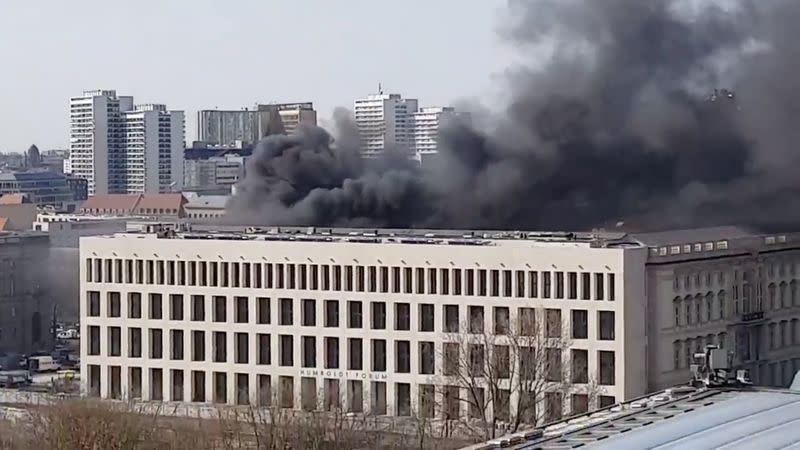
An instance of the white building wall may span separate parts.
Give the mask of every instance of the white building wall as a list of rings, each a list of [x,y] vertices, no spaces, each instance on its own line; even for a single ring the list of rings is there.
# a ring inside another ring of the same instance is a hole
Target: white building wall
[[[641,264],[644,248],[604,249],[576,243],[555,244],[526,241],[502,241],[486,246],[390,244],[365,244],[342,242],[297,242],[166,239],[131,235],[127,236],[85,238],[81,240],[81,283],[82,369],[84,388],[88,393],[98,380],[101,396],[110,397],[111,366],[120,369],[120,392],[128,392],[130,368],[142,368],[142,398],[151,398],[149,375],[154,368],[163,371],[163,399],[170,400],[170,371],[183,371],[182,399],[192,399],[192,372],[205,373],[205,401],[212,400],[214,373],[226,373],[227,404],[236,402],[236,374],[248,374],[249,401],[256,402],[258,375],[269,375],[273,393],[278,391],[280,377],[290,377],[294,384],[294,407],[300,406],[301,379],[313,378],[320,390],[327,380],[337,380],[347,403],[347,381],[363,381],[363,411],[370,411],[372,382],[385,383],[388,415],[397,414],[395,397],[399,384],[410,384],[412,405],[417,402],[419,385],[445,383],[441,376],[420,374],[419,342],[433,342],[439,354],[446,339],[443,314],[445,305],[458,305],[461,325],[467,322],[469,306],[483,306],[486,329],[493,330],[493,312],[495,307],[508,307],[513,319],[521,307],[536,308],[539,318],[547,308],[558,310],[568,324],[573,309],[588,311],[588,338],[572,340],[572,347],[589,351],[589,374],[596,379],[600,351],[615,352],[614,384],[601,387],[604,395],[619,400],[644,394],[642,375],[646,359],[639,348],[643,345],[641,306],[627,304],[644,300]],[[590,299],[570,298],[566,286],[562,298],[544,298],[545,274],[553,281],[551,297],[555,296],[555,274],[578,273],[576,292],[590,292]],[[486,295],[466,295],[466,270],[487,270],[488,281],[497,270],[501,284],[495,297],[488,286]],[[333,285],[323,291],[322,266],[342,266],[342,276],[364,269],[366,286]],[[369,267],[376,267],[378,283],[382,283],[381,267],[386,267],[392,281],[395,267],[400,270],[402,288],[409,279],[412,293],[381,292],[381,287],[370,288]],[[537,276],[537,292],[506,295],[504,270]],[[423,294],[417,291],[418,268],[426,278],[430,269],[449,271],[448,294],[442,294],[442,277],[437,275],[436,294],[427,280]],[[386,339],[386,371],[372,371],[371,340]],[[398,373],[395,368],[396,341],[410,341],[410,372]],[[316,338],[316,368],[301,367],[302,336]],[[601,310],[615,315],[614,340],[600,340],[597,322]],[[325,337],[339,338],[339,369],[325,369]],[[348,370],[348,339],[362,339],[362,370]],[[213,332],[227,332],[227,362],[213,362]],[[371,329],[371,302],[386,303],[386,329]],[[258,333],[270,334],[271,364],[257,364]],[[192,331],[205,331],[205,361],[192,361]],[[150,329],[163,331],[163,358],[148,357]],[[280,366],[279,336],[291,336],[293,343],[292,366]],[[199,286],[199,263],[217,275],[219,285],[227,276],[227,287]],[[247,333],[248,363],[235,363],[235,333]],[[339,327],[324,327],[326,300],[339,301]],[[131,328],[142,329],[142,357],[131,357],[127,351]],[[434,305],[434,331],[421,332],[420,304]],[[361,302],[363,327],[348,327],[348,302]],[[409,330],[395,330],[396,308],[408,302],[410,310]],[[183,359],[171,360],[170,331],[182,330]],[[257,298],[270,298],[270,324],[257,324]],[[109,327],[120,327],[120,356],[109,356]],[[249,313],[246,323],[235,323],[235,297],[246,298]],[[315,326],[303,326],[303,299],[314,299]],[[280,299],[286,299],[293,307],[292,325],[280,325]],[[128,300],[131,293],[141,294],[141,318],[130,318]],[[149,295],[161,295],[163,318],[150,318]],[[202,321],[191,321],[193,296],[202,296],[205,313]],[[214,296],[224,297],[226,321],[213,322]],[[119,293],[121,317],[109,317],[109,296]],[[99,355],[90,355],[91,327],[99,327]],[[89,314],[89,295],[99,295],[99,316]],[[184,311],[181,319],[169,315],[172,295]],[[462,294],[455,295],[455,269],[461,270]],[[319,267],[318,290],[312,289],[312,265]],[[124,281],[138,279],[138,260],[142,260],[142,283]],[[296,272],[295,285],[291,288],[289,266]],[[582,273],[589,273],[590,285],[584,286]],[[441,374],[441,358],[437,356],[436,373]],[[285,277],[283,287],[278,287],[278,277]],[[564,364],[569,364],[569,355],[563,355]],[[273,284],[268,289],[267,271]],[[563,410],[569,411],[568,395]],[[570,336],[570,325],[562,332]],[[152,264],[153,280],[148,276]]]
[[[362,150],[369,155],[381,152],[386,148],[397,147],[411,150],[413,143],[412,138],[413,134],[410,128],[409,115],[417,110],[417,99],[404,99],[398,94],[384,94],[372,94],[365,98],[355,100],[354,105],[355,118],[358,126],[361,139]]]
[[[169,189],[175,192],[179,192],[183,190],[184,172],[185,132],[185,117],[183,111],[170,111],[171,125],[170,139],[171,151],[171,173],[173,186]]]

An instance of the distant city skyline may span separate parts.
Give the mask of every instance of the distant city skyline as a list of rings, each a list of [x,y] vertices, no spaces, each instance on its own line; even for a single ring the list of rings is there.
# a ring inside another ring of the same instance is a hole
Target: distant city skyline
[[[196,111],[204,109],[236,109],[256,103],[312,101],[319,112],[319,123],[324,125],[337,107],[352,108],[353,100],[377,92],[379,82],[384,89],[418,99],[424,105],[450,105],[462,99],[489,98],[494,88],[494,77],[510,65],[512,51],[503,46],[496,32],[505,0],[464,2],[456,0],[428,1],[412,0],[398,4],[349,0],[333,4],[322,0],[264,2],[251,0],[226,5],[211,0],[160,2],[152,0],[116,5],[98,0],[86,0],[79,9],[74,4],[48,0],[37,3],[13,2],[0,7],[0,41],[13,44],[0,47],[0,57],[12,70],[0,72],[0,124],[0,152],[23,152],[33,143],[43,150],[69,147],[69,98],[84,90],[113,89],[141,98],[155,98],[186,113],[186,141],[195,140]],[[119,27],[122,20],[132,26]]]

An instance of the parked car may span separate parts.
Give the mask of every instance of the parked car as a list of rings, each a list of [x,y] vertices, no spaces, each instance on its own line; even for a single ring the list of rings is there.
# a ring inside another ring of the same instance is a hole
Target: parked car
[[[16,371],[0,371],[0,388],[17,388],[31,385],[32,381],[28,371],[18,370]]]

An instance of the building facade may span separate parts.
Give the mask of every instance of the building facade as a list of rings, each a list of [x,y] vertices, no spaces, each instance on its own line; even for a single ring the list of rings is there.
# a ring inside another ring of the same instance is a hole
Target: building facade
[[[39,169],[0,173],[0,196],[7,194],[25,194],[31,202],[39,206],[52,206],[58,209],[64,208],[67,204],[75,202],[75,196],[68,182],[67,177],[61,174]]]
[[[645,247],[635,244],[608,246],[590,236],[498,233],[465,236],[460,232],[403,233],[305,229],[288,231],[216,234],[186,232],[85,238],[81,240],[81,274],[82,378],[87,394],[111,398],[138,397],[143,399],[261,405],[276,400],[285,408],[306,408],[322,400],[338,402],[349,411],[402,416],[411,414],[430,385],[457,384],[445,368],[444,348],[455,338],[470,333],[479,316],[481,329],[490,330],[522,315],[557,324],[546,333],[570,338],[569,351],[552,353],[560,365],[570,365],[573,357],[581,359],[586,377],[603,385],[603,405],[645,393],[644,287]],[[579,380],[558,400],[566,405],[585,388]]]
[[[398,148],[413,151],[413,130],[411,126],[411,114],[417,111],[418,103],[416,99],[404,99],[398,94],[386,94],[382,93],[371,94],[364,98],[355,100],[354,105],[355,120],[359,131],[362,150],[367,155],[379,153],[388,148]]]
[[[198,111],[197,130],[198,141],[217,146],[245,146],[257,144],[263,137],[274,134],[290,134],[294,132],[299,124],[317,125],[316,113],[311,102],[304,103],[256,105],[253,109],[246,108],[239,110],[204,110]]]
[[[214,156],[206,159],[186,159],[184,163],[184,180],[183,184],[185,190],[206,192],[211,191],[226,191],[230,192],[231,186],[235,184],[243,177],[245,164],[247,157],[237,155]]]
[[[49,331],[53,310],[50,282],[54,273],[49,266],[49,242],[46,234],[27,232],[0,232],[0,353],[11,354],[29,354],[34,351],[51,350],[52,337]]]
[[[660,233],[638,236],[649,248],[647,280],[648,292],[648,329],[655,331],[648,336],[648,369],[649,391],[657,390],[685,382],[689,376],[694,354],[711,344],[728,349],[735,367],[748,369],[753,380],[758,385],[784,387],[789,385],[796,371],[800,370],[800,293],[797,288],[800,277],[800,238],[798,234],[759,235],[729,226],[700,233]]]
[[[168,192],[182,183],[183,162],[182,157],[185,146],[185,130],[183,111],[168,111],[164,105],[134,105],[132,96],[117,96],[116,91],[85,91],[83,96],[70,98],[70,148],[69,163],[64,164],[65,172],[88,181],[88,194]]]

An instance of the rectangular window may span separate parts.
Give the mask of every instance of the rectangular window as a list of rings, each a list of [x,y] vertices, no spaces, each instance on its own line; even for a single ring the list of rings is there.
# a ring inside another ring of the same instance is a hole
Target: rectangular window
[[[424,272],[425,274],[424,268],[416,268],[415,273],[416,271],[416,293],[421,294],[425,293],[425,281]]]
[[[356,266],[356,278],[355,283],[356,287],[355,288],[357,292],[365,292],[365,270],[364,266]]]
[[[615,340],[615,315],[614,311],[598,311],[599,331],[599,340]]]
[[[522,298],[520,297],[525,297],[525,272],[518,269],[515,273],[516,284],[515,285],[515,297]]]
[[[478,296],[487,296],[487,271],[484,269],[478,269]]]
[[[370,306],[371,308],[371,329],[376,330],[381,330],[386,329],[386,314],[387,314],[385,302],[371,302]]]
[[[445,332],[450,333],[459,333],[459,322],[460,324],[458,305],[444,305],[444,327]]]
[[[279,335],[279,343],[280,345],[279,350],[280,366],[288,367],[293,366],[293,336],[289,335]]]
[[[353,270],[353,266],[347,265],[344,272],[345,276],[345,291],[346,291],[350,292],[354,290],[353,287],[353,277],[354,279]]]
[[[100,356],[100,326],[89,326],[89,343],[88,354],[94,356]]]
[[[171,330],[170,333],[171,356],[171,360],[184,360],[184,337],[183,330]]]
[[[339,327],[339,300],[325,300],[325,327]]]
[[[142,355],[142,332],[141,328],[130,328],[129,331],[128,356],[132,358],[140,358]]]
[[[373,293],[376,292],[378,288],[377,269],[375,266],[368,266],[368,291]]]
[[[363,370],[363,355],[362,338],[348,338],[348,370]]]
[[[89,317],[100,317],[100,292],[96,291],[88,291],[87,294],[88,306],[87,311]]]
[[[313,299],[301,299],[302,307],[302,314],[301,320],[302,326],[316,326],[316,301]]]
[[[449,269],[444,268],[440,269],[441,285],[441,295],[450,295],[450,273]]]
[[[611,273],[609,274],[608,275],[608,297],[609,301],[615,301],[615,274]]]
[[[227,321],[226,301],[226,297],[222,296],[214,296],[213,299],[214,308],[213,315],[213,321],[218,323],[222,323]]]
[[[410,341],[399,340],[395,342],[395,349],[396,353],[395,370],[396,373],[410,373]]]
[[[562,381],[562,368],[561,349],[557,348],[546,348],[546,359],[545,363],[546,367],[546,381],[554,382],[558,382]]]
[[[358,301],[348,301],[348,328],[363,328],[363,315],[362,302]]]
[[[599,359],[599,385],[615,385],[615,353],[612,351],[598,351]]]
[[[235,342],[234,340],[235,348],[234,350],[235,354],[235,363],[240,364],[249,364],[249,345],[248,334],[246,333],[237,332],[235,335]]]
[[[197,262],[191,260],[188,264],[188,284],[191,286],[196,286],[197,284]]]
[[[144,282],[144,261],[142,260],[136,260],[136,283],[139,284],[143,284]]]
[[[604,300],[604,274],[600,273],[595,273],[595,300]]]
[[[380,267],[380,293],[389,293],[389,280],[388,273],[389,267]]]
[[[293,325],[293,300],[289,298],[281,298],[279,301],[279,312],[280,318],[279,325],[288,326]]]
[[[571,322],[572,336],[573,339],[588,339],[588,310],[572,310],[571,314],[572,324]]]
[[[183,295],[177,294],[170,294],[170,320],[183,320]]]
[[[529,271],[528,296],[530,298],[539,298],[539,286],[538,279],[539,275],[537,271]]]
[[[427,287],[427,293],[434,294],[438,293],[437,278],[437,269],[433,268],[428,268]]]
[[[460,347],[458,343],[444,343],[443,345],[444,351],[443,372],[445,376],[457,376],[459,372],[458,370],[460,366],[460,359],[459,353]]]
[[[307,368],[316,368],[316,338],[312,336],[302,336],[301,340],[302,350],[302,367]]]
[[[238,296],[234,297],[235,311],[235,323],[239,323],[241,324],[249,322],[249,307],[248,303],[249,301],[248,297],[242,297]]]
[[[227,333],[223,332],[213,332],[213,356],[214,354],[213,362],[227,362]]]
[[[536,310],[533,308],[529,308],[523,307],[519,309],[519,330],[521,336],[535,336],[538,329],[536,318]]]
[[[512,290],[513,286],[512,281],[512,272],[509,270],[503,270],[503,297],[512,297]]]
[[[265,263],[264,267],[265,283],[265,288],[270,289],[274,288],[274,269],[273,264],[269,263]]]
[[[386,340],[382,339],[372,339],[372,353],[371,357],[372,365],[372,370],[378,372],[385,372],[387,369],[387,345]]]
[[[500,274],[499,270],[490,270],[490,295],[494,297],[498,297],[500,292]]]
[[[433,304],[419,304],[419,332],[434,332],[435,314],[435,309]]]
[[[542,272],[543,286],[542,298],[548,299],[551,298],[551,272]]]
[[[201,361],[205,361],[206,354],[205,335],[204,331],[195,330],[191,332],[192,342],[192,361],[197,362]]]
[[[475,280],[474,269],[465,269],[465,278],[466,296],[475,296]]]
[[[333,337],[324,337],[325,351],[325,369],[339,369],[339,355],[340,351],[339,346],[339,338]]]
[[[260,365],[267,365],[271,364],[271,338],[270,334],[257,333],[258,349],[258,356],[257,363]]]
[[[132,292],[128,294],[128,317],[132,319],[140,319],[142,316],[142,310],[141,293],[137,292]]]
[[[329,265],[321,265],[321,289],[327,291],[331,289],[330,277],[331,273]]]
[[[298,264],[298,283],[299,289],[304,290],[308,289],[308,285],[307,281],[308,277],[307,270],[307,265],[303,264]]]
[[[591,274],[588,272],[581,272],[581,300],[590,300],[591,296]]]
[[[497,335],[504,335],[508,334],[510,322],[510,312],[508,307],[493,307],[494,317],[494,333]]]
[[[577,299],[577,272],[567,272],[567,295],[568,299]]]
[[[149,318],[153,320],[162,320],[162,294],[151,293],[149,296]]]
[[[332,272],[333,276],[333,283],[332,283],[334,291],[341,291],[342,289],[341,283],[342,273],[341,266],[335,265]]]
[[[546,309],[545,337],[550,338],[561,338],[562,333],[561,309]]]
[[[163,333],[162,329],[155,328],[157,329],[150,329],[149,332],[149,357],[152,359],[159,359],[163,358]]]
[[[395,303],[395,331],[410,331],[410,303]]]
[[[419,373],[425,375],[433,375],[435,368],[435,347],[434,342],[419,342],[419,356],[420,360],[419,367]]]
[[[191,295],[192,305],[192,309],[191,313],[192,317],[192,321],[205,321],[205,297],[202,295]]]
[[[392,292],[395,293],[399,293],[400,291],[401,286],[400,277],[401,272],[399,267],[392,267]]]
[[[319,290],[319,266],[315,264],[310,265],[310,290]]]
[[[113,318],[117,318],[121,317],[121,300],[119,292],[108,292],[107,296],[108,298],[108,316]]]
[[[165,268],[164,261],[160,260],[156,262],[157,270],[157,284],[162,285],[166,283],[164,283],[165,279]]]
[[[176,266],[175,261],[168,261],[167,264],[167,284],[170,285],[175,285],[176,283]]]
[[[275,267],[275,288],[280,289],[285,289],[285,273],[284,264],[278,263],[274,265]]]
[[[270,299],[265,297],[257,297],[257,306],[258,324],[270,324],[271,320]]]
[[[484,331],[484,324],[485,320],[484,315],[484,310],[482,306],[469,306],[469,333],[474,334],[482,334]]]
[[[453,295],[458,295],[458,296],[462,295],[462,269],[453,269]]]
[[[571,379],[572,383],[588,383],[588,351],[584,349],[571,349]]]

